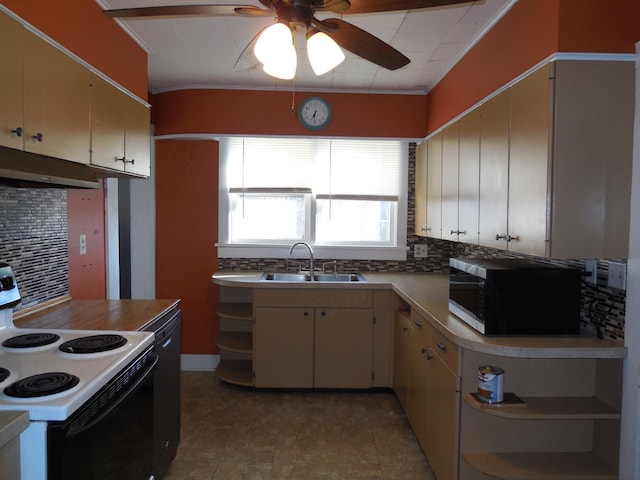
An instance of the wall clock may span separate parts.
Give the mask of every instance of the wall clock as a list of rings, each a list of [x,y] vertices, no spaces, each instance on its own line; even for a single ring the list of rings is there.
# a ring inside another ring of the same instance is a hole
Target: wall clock
[[[326,127],[331,120],[332,112],[330,104],[323,97],[309,97],[303,101],[298,110],[298,117],[303,126],[311,130],[320,130]]]

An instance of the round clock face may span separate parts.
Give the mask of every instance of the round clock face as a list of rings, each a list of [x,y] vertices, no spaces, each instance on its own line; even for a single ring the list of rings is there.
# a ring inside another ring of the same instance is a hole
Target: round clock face
[[[325,99],[318,97],[309,97],[303,101],[299,109],[298,116],[303,125],[307,128],[313,130],[319,130],[327,126],[331,119],[331,107]]]

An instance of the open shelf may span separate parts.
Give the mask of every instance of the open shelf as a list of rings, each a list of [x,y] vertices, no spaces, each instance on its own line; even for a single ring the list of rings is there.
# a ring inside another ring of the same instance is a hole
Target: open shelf
[[[595,397],[521,397],[527,406],[490,405],[478,401],[468,393],[464,398],[465,403],[476,410],[495,416],[514,419],[554,420],[569,419],[620,419],[620,412]]]
[[[498,479],[507,480],[568,480],[614,480],[618,478],[615,472],[590,452],[524,452],[493,453],[483,452],[468,452],[463,454],[463,458],[467,463],[480,472]]]
[[[226,331],[224,332],[220,332],[217,338],[216,343],[219,348],[227,351],[234,352],[252,354],[252,332],[236,332]]]
[[[249,386],[253,386],[252,364],[252,360],[239,360],[221,359],[221,360],[216,369],[216,373],[220,379],[236,385]]]
[[[238,320],[250,321],[253,320],[253,313],[252,304],[248,303],[220,303],[217,310],[217,314],[222,317]]]

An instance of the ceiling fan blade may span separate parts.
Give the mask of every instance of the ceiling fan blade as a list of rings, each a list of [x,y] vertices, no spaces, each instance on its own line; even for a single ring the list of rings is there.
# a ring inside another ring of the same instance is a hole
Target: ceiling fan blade
[[[471,3],[471,0],[350,0],[351,6],[344,14],[356,14],[408,10],[420,9],[451,5],[463,3]]]
[[[347,11],[351,6],[351,2],[348,0],[326,0],[322,6],[313,6],[314,11],[329,11],[335,13],[343,13]]]
[[[142,7],[137,7],[118,9],[104,10],[105,15],[114,18],[135,18],[165,16],[231,16],[235,15],[258,16],[273,16],[274,10],[264,10],[258,7],[251,5],[230,4],[228,5],[185,5]]]
[[[404,66],[410,63],[410,59],[388,44],[369,33],[349,23],[337,18],[331,18],[321,21],[314,18],[313,23],[316,28],[330,37],[341,47],[371,62],[390,70],[395,70]]]
[[[237,60],[233,68],[234,71],[241,71],[250,70],[256,68],[260,63],[254,53],[254,47],[259,37],[268,26],[259,30],[258,32],[247,45],[243,50]]]

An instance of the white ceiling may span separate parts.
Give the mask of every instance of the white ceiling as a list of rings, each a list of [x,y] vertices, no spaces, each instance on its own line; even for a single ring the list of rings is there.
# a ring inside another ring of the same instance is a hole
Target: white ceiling
[[[409,58],[412,62],[401,69],[389,71],[345,51],[346,59],[339,67],[320,77],[316,77],[307,61],[304,32],[296,32],[296,47],[298,55],[298,67],[294,81],[275,80],[258,68],[241,71],[233,70],[237,59],[259,30],[273,22],[273,18],[224,17],[159,17],[121,21],[122,25],[148,53],[149,89],[155,93],[173,89],[186,88],[290,89],[324,91],[384,93],[427,93],[497,19],[505,13],[516,0],[480,0],[452,6],[418,10],[359,15],[343,15],[343,19],[365,30],[391,45]],[[95,0],[105,9],[163,5],[196,4],[203,2],[184,0]],[[249,0],[236,3],[264,7],[256,0]],[[228,4],[234,0],[212,0],[208,4]],[[330,14],[317,14],[320,19],[336,15]]]

